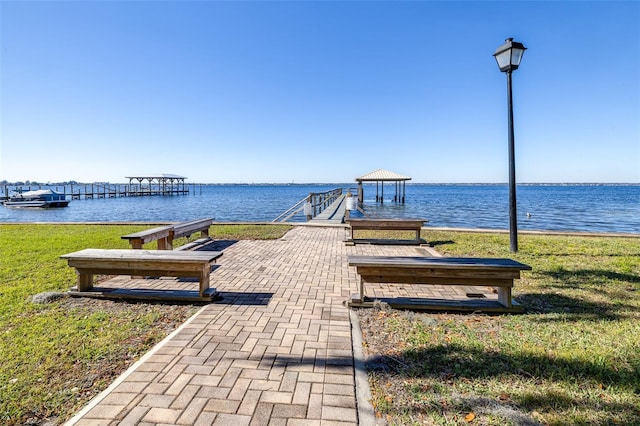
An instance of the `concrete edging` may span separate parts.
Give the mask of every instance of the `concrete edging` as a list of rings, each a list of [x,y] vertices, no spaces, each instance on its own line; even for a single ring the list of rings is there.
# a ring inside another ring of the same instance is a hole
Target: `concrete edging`
[[[376,425],[376,419],[373,407],[371,402],[372,398],[365,366],[365,360],[363,350],[363,340],[359,320],[357,315],[351,308],[349,310],[351,326],[352,344],[352,349],[354,361],[354,370],[356,393],[356,401],[358,416],[358,424],[363,425]]]

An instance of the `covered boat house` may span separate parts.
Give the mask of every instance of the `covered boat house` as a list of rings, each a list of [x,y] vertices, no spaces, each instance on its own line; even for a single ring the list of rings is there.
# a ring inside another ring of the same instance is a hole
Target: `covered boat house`
[[[188,185],[185,183],[186,177],[172,174],[156,174],[158,175],[144,176],[128,176],[125,178],[129,179],[129,187],[128,189],[129,195],[165,195],[188,194],[189,190]],[[133,181],[137,181],[137,184]]]
[[[376,202],[383,203],[384,201],[384,186],[385,182],[393,182],[395,188],[395,192],[392,201],[395,202],[405,204],[405,199],[406,181],[411,180],[411,177],[405,176],[383,169],[379,169],[354,179],[358,184],[358,203],[362,204],[364,200],[363,182],[376,183]]]

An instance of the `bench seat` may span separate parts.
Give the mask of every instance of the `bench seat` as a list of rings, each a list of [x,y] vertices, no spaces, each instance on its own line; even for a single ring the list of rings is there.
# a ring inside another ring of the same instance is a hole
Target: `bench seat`
[[[129,241],[130,244],[133,249],[142,249],[144,244],[155,241],[158,241],[158,250],[169,250],[169,240],[173,226],[161,226],[159,227],[153,228],[122,236],[121,238]]]
[[[350,238],[349,242],[354,243],[357,241],[365,241],[362,239],[354,239],[354,231],[360,230],[412,231],[415,231],[415,238],[413,241],[419,244],[422,240],[420,235],[421,229],[427,221],[426,219],[400,218],[383,219],[363,218],[353,218],[346,221],[348,223],[350,230]]]
[[[508,309],[513,307],[511,292],[514,279],[520,278],[520,270],[532,270],[529,266],[510,259],[498,258],[427,257],[406,257],[368,256],[348,256],[348,265],[356,267],[357,274],[360,276],[358,302],[362,304],[365,300],[364,283],[390,283],[436,285],[465,286],[486,286],[498,288],[498,302]]]
[[[133,249],[142,249],[144,244],[155,241],[158,241],[158,250],[173,250],[173,241],[180,237],[188,237],[197,232],[200,232],[200,237],[204,238],[209,236],[209,229],[213,222],[211,217],[206,219],[200,219],[187,222],[178,223],[174,225],[162,226],[122,236],[122,239],[128,240]]]
[[[200,232],[200,237],[204,238],[209,236],[209,229],[213,222],[213,219],[209,218],[205,219],[200,219],[187,222],[179,223],[174,225],[170,235],[170,242],[177,238],[186,236],[186,238],[197,232]]]
[[[178,247],[174,248],[174,250],[179,251],[194,250],[205,245],[210,242],[213,241],[210,237],[204,237],[206,238],[201,238]]]
[[[199,279],[199,296],[204,297],[210,292],[209,282],[211,267],[217,258],[221,257],[223,252],[209,251],[195,251],[145,250],[111,249],[86,249],[76,252],[63,255],[60,258],[67,260],[69,266],[76,268],[78,275],[78,283],[77,287],[79,292],[91,291],[93,284],[93,276],[98,274],[113,275],[156,276],[187,277]]]

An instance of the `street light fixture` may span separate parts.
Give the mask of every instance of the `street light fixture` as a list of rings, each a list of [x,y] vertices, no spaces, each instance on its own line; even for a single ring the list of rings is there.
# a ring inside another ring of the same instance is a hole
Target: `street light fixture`
[[[497,48],[493,56],[495,57],[501,72],[510,72],[518,69],[524,53],[526,49],[522,43],[514,42],[512,38],[508,38],[503,45]]]
[[[508,38],[503,45],[497,48],[493,55],[497,61],[500,71],[505,72],[507,76],[508,110],[509,146],[509,202],[510,224],[510,248],[511,252],[518,252],[517,231],[516,198],[515,167],[514,138],[513,121],[512,90],[512,71],[518,69],[524,53],[526,49],[522,43],[514,42],[512,38]]]

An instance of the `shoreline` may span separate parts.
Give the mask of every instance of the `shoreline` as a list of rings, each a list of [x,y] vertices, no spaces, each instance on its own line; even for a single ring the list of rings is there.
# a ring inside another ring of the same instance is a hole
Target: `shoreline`
[[[518,235],[540,235],[563,236],[592,237],[625,238],[640,238],[640,234],[630,233],[602,232],[576,231],[534,230],[518,230]],[[0,225],[86,225],[109,226],[137,225],[152,226],[159,226],[180,223],[175,221],[125,222],[119,221],[117,222],[0,222]],[[325,227],[346,227],[349,225],[343,224],[322,224],[301,222],[217,222],[213,221],[213,225],[277,225],[300,226]],[[426,226],[421,229],[428,231],[464,232],[469,233],[486,233],[509,234],[509,229],[479,228],[467,228],[433,227]]]

